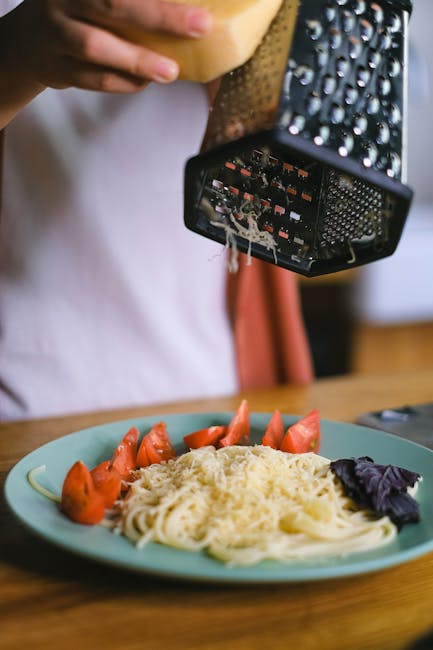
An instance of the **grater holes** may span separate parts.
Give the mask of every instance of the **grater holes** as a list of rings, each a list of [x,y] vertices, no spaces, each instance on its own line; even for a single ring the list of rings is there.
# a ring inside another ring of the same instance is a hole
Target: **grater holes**
[[[286,64],[289,44],[287,36],[287,23],[291,23],[289,18],[294,12],[294,5],[286,1],[261,43],[256,53],[247,63],[228,74],[223,78],[214,107],[209,120],[205,144],[206,148],[211,148],[261,129],[272,126],[278,106],[281,89],[279,81]]]
[[[325,144],[343,157],[349,156],[367,167],[383,171],[394,177],[398,177],[398,163],[390,170],[386,162],[393,151],[401,151],[402,143],[399,115],[402,100],[403,34],[395,29],[394,18],[397,14],[383,1],[358,2],[350,0],[343,6],[335,2],[321,2],[320,19],[313,9],[314,3],[306,1],[302,21],[305,28],[302,42],[299,30],[287,64],[278,126],[313,142],[320,147]],[[389,132],[377,133],[377,123],[393,125]],[[364,151],[371,132],[376,149]],[[323,125],[329,125],[330,131],[326,138],[319,132]],[[305,124],[299,129],[299,115],[306,116]],[[342,140],[349,131],[351,135],[347,147]]]
[[[328,176],[328,188],[325,200],[325,210],[322,222],[319,228],[321,235],[321,246],[355,242],[364,238],[382,238],[386,230],[383,224],[384,216],[382,191],[368,185],[359,179],[344,176],[330,169]]]

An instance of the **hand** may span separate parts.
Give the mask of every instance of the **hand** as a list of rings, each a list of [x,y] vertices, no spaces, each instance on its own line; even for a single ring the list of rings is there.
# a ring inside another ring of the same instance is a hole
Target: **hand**
[[[212,28],[212,15],[202,8],[156,0],[25,0],[16,9],[2,19],[2,33],[7,34],[8,48],[5,59],[20,56],[13,69],[18,65],[22,75],[43,87],[63,88],[73,86],[84,89],[112,92],[129,93],[142,89],[151,81],[162,83],[174,81],[179,73],[178,63],[119,35],[132,30],[136,33],[140,30],[156,30],[198,38],[207,34]],[[5,42],[1,48],[5,53]]]

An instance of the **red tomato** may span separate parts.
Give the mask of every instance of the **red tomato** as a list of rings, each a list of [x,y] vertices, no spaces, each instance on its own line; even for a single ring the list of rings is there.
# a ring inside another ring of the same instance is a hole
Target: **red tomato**
[[[271,447],[275,449],[279,449],[284,436],[284,426],[280,410],[275,410],[268,424],[264,435],[262,439],[262,445]]]
[[[320,417],[318,409],[314,409],[287,429],[280,447],[282,451],[293,453],[318,452],[320,447]]]
[[[112,466],[118,471],[122,479],[126,480],[130,474],[136,467],[136,457],[139,432],[136,427],[131,427],[124,436],[114,452],[111,462]]]
[[[142,439],[137,455],[137,462],[138,466],[146,466],[153,463],[159,463],[170,459],[175,458],[176,454],[171,442],[164,422],[159,422],[152,426],[149,432]],[[145,464],[141,464],[142,460]]]
[[[144,438],[138,448],[136,459],[137,468],[139,468],[146,467],[151,464],[151,460],[150,462],[147,452],[146,445],[144,442]]]
[[[90,472],[86,466],[82,461],[77,461],[70,469],[67,474],[63,483],[60,506],[62,511],[72,520],[78,523],[90,525],[98,524],[103,518],[105,510],[104,498],[95,488]]]
[[[249,444],[250,434],[249,408],[247,400],[243,400],[230,422],[227,428],[226,434],[219,440],[219,447],[230,446],[240,444]]]
[[[209,445],[215,445],[225,434],[228,427],[220,425],[215,425],[194,432],[183,437],[184,442],[187,447],[191,449],[195,449]]]
[[[120,494],[122,481],[120,474],[113,465],[111,461],[104,461],[90,471],[90,473],[95,487],[98,493],[102,495],[104,499],[104,504],[106,508],[111,508]]]

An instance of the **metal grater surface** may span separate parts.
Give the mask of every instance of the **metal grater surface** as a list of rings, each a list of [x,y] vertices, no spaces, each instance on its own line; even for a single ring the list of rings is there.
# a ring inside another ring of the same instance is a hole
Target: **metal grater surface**
[[[306,275],[318,275],[352,267],[392,254],[400,237],[411,199],[411,191],[401,183],[404,172],[406,41],[410,2],[335,0],[326,2],[286,0],[262,43],[250,61],[223,78],[213,111],[210,116],[201,154],[188,162],[185,180],[185,223],[193,230],[278,265]]]
[[[314,142],[319,146],[325,145],[337,151],[340,156],[356,159],[366,167],[384,171],[392,178],[401,178],[402,162],[400,156],[402,149],[403,64],[406,33],[406,20],[394,10],[390,4],[357,0],[351,2],[323,3],[322,22],[312,16],[312,2],[303,2],[300,7],[298,19],[305,29],[296,31],[281,98],[277,125]]]

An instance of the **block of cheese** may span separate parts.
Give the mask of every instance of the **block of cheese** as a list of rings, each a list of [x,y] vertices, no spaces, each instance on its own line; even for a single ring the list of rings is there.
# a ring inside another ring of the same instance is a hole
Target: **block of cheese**
[[[186,38],[160,32],[128,32],[128,37],[160,53],[176,60],[180,66],[180,79],[202,82],[208,82],[240,66],[251,57],[264,36],[282,4],[282,0],[170,0],[179,4],[187,4],[204,7],[210,10],[214,19],[214,27],[210,35],[202,39]]]

